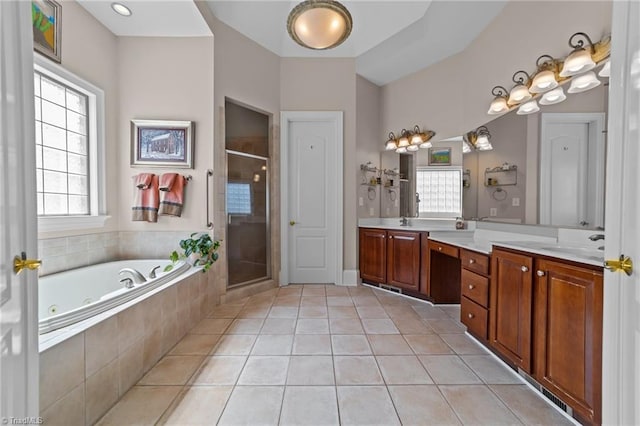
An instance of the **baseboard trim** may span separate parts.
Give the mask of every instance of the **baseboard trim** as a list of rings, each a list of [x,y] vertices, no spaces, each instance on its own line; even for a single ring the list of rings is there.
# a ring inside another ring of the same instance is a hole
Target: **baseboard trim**
[[[342,283],[343,286],[357,286],[359,282],[359,270],[343,270]]]

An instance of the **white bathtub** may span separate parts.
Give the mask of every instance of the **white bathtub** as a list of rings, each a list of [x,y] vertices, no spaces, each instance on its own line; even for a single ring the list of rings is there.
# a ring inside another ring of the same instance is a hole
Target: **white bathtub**
[[[169,272],[163,272],[165,266],[171,263],[165,259],[161,260],[132,260],[112,262],[85,267],[46,276],[39,279],[39,333],[42,334],[65,327],[111,309],[158,287],[176,278],[191,267],[183,261],[178,264]],[[137,284],[132,289],[126,289],[119,279],[130,277],[130,273],[119,277],[119,271],[124,268],[132,268],[138,270],[147,278],[147,283]],[[161,266],[156,271],[157,278],[153,279],[149,278],[150,271],[157,266]]]

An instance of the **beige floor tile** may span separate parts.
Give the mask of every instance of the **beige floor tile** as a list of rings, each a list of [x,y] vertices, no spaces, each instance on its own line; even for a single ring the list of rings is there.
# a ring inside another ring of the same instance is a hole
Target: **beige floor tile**
[[[326,306],[301,306],[299,312],[299,318],[328,318],[328,311]]]
[[[333,425],[339,424],[339,420],[336,394],[335,387],[331,386],[298,386],[294,387],[287,387],[285,391],[280,420],[280,425],[287,426],[310,425],[310,426]]]
[[[243,305],[217,305],[213,310],[209,316],[211,318],[229,318],[233,319],[239,314],[242,309]]]
[[[399,331],[391,319],[361,319],[366,334],[399,334]]]
[[[206,334],[187,334],[182,339],[169,353],[169,355],[205,355],[209,354],[219,340],[222,335]]]
[[[380,307],[382,306],[378,298],[371,294],[367,295],[351,296],[356,307]]]
[[[305,285],[303,289],[302,295],[303,297],[312,296],[321,296],[326,297],[326,293],[324,285]]]
[[[486,383],[489,384],[521,384],[525,382],[512,370],[502,364],[490,355],[465,355],[460,358]]]
[[[296,334],[329,334],[329,328],[327,319],[308,319],[298,319],[296,329]]]
[[[330,306],[341,306],[346,307],[353,306],[353,302],[350,296],[327,296],[327,305]]]
[[[462,324],[451,319],[426,319],[423,321],[432,328],[436,333],[441,334],[445,334],[464,333],[467,329]]]
[[[258,336],[250,355],[290,355],[291,353],[293,342],[293,334],[270,335],[266,334],[262,334]]]
[[[159,424],[174,425],[178,426],[187,425],[210,425],[215,424],[219,418],[232,391],[233,386],[195,386],[193,387],[186,387],[178,396],[161,419]]]
[[[453,350],[437,335],[434,334],[430,335],[404,335],[404,338],[411,347],[416,355],[443,354],[454,354]]]
[[[348,288],[343,286],[337,286],[333,285],[331,286],[327,286],[325,287],[326,295],[329,296],[350,296],[350,294]]]
[[[476,343],[473,339],[464,334],[440,334],[440,336],[456,353],[461,355],[474,354],[480,354],[485,355],[487,354],[487,350],[483,348],[480,344]]]
[[[279,420],[283,397],[284,390],[284,386],[236,386],[233,391],[218,423],[218,426],[233,425],[277,425]]]
[[[386,387],[382,386],[339,386],[337,390],[340,419],[340,424],[344,426],[353,425],[383,425],[388,426],[400,424],[390,397]]]
[[[238,385],[250,385],[254,386],[271,385],[284,385],[286,382],[289,360],[289,356],[250,356],[247,361],[243,370],[238,380]]]
[[[456,355],[423,355],[418,357],[437,385],[438,384],[482,384],[482,382],[470,368]]]
[[[461,424],[453,411],[436,386],[430,385],[416,385],[412,386],[389,386],[388,389],[397,412],[403,425],[457,425]]]
[[[332,355],[332,350],[330,336],[328,335],[295,335],[292,352],[293,355]]]
[[[401,318],[393,318],[394,323],[402,335],[403,334],[433,334],[435,333],[432,328],[427,325],[421,320],[417,316],[415,317],[419,319],[411,318],[407,319]]]
[[[355,318],[332,318],[329,320],[330,330],[331,334],[364,334],[364,330],[359,319]]]
[[[386,292],[380,292],[383,294],[376,294],[377,297],[381,305],[385,307],[394,306],[409,306],[409,299],[390,294]]]
[[[373,296],[372,288],[368,286],[360,285],[356,286],[352,286],[348,287],[349,294],[353,297],[356,296]]]
[[[409,319],[419,320],[420,318],[414,310],[409,306],[387,306],[385,309],[390,318],[394,319],[411,320]]]
[[[353,307],[329,307],[328,312],[329,318],[359,318],[356,309]]]
[[[301,285],[286,285],[288,286],[284,286],[280,287],[277,296],[292,296],[296,295],[299,296],[301,295],[303,290],[303,286]]]
[[[264,322],[263,326],[260,332],[262,334],[292,334],[295,332],[296,320],[295,318],[267,318]]]
[[[368,355],[372,354],[372,351],[368,341],[365,335],[331,335],[333,354],[336,355]]]
[[[490,388],[507,406],[513,412],[526,424],[553,425],[571,425],[573,423],[554,408],[551,403],[546,401],[525,385],[489,385]]]
[[[309,306],[327,306],[326,300],[326,296],[307,296],[303,295],[300,302],[300,307]]]
[[[444,385],[439,388],[463,424],[471,424],[478,425],[483,424],[490,425],[507,424],[512,425],[521,423],[509,409],[484,385]]]
[[[419,316],[424,319],[450,319],[446,312],[435,306],[423,304],[418,306],[414,305],[412,307]]]
[[[298,308],[300,304],[301,300],[300,296],[285,296],[283,297],[278,297],[274,300],[273,307],[290,308]]]
[[[374,357],[372,356],[334,356],[334,365],[337,385],[382,385],[384,382]]]
[[[405,340],[401,335],[367,335],[370,344],[375,355],[413,355],[413,352]]]
[[[117,404],[100,419],[97,424],[103,426],[112,425],[116,426],[131,425],[155,424],[181,390],[183,386],[135,386],[124,395]]]
[[[211,352],[211,355],[248,355],[250,352],[258,335],[225,335],[220,338],[217,344]]]
[[[191,385],[234,385],[236,382],[245,364],[247,357],[243,356],[214,356],[206,358],[199,370],[194,374],[190,382]]]
[[[423,366],[415,355],[394,355],[390,356],[376,356],[380,370],[387,385],[420,384],[433,384],[433,380],[429,376]]]
[[[460,311],[461,313],[460,305],[443,305],[439,307],[442,310],[450,317],[453,319],[459,320],[460,318]]]
[[[270,310],[270,305],[266,306],[246,307],[241,310],[238,314],[236,318],[242,318],[246,319],[255,318],[266,318]]]
[[[245,318],[243,319],[235,319],[231,324],[227,330],[226,334],[258,334],[265,320],[257,318]]]
[[[268,314],[268,318],[285,318],[294,319],[298,317],[298,307],[278,306],[273,306]]]
[[[286,385],[304,385],[309,386],[313,385],[317,386],[324,385],[334,385],[335,383],[333,360],[332,356],[292,356],[290,359]]]
[[[184,385],[188,381],[195,371],[201,364],[204,358],[203,356],[165,356],[139,381],[138,385]]]
[[[217,334],[219,335],[224,333],[228,326],[232,323],[233,319],[223,318],[225,319],[204,319],[193,328],[190,332],[192,334]]]
[[[382,306],[357,306],[356,309],[360,318],[365,319],[385,319],[389,318],[388,314]]]

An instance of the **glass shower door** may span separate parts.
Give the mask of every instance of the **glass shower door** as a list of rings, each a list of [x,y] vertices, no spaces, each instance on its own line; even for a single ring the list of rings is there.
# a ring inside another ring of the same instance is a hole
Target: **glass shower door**
[[[227,185],[226,189],[227,233],[228,286],[231,287],[263,280],[270,277],[269,258],[270,245],[268,221],[269,217],[267,158],[245,153],[227,150]]]

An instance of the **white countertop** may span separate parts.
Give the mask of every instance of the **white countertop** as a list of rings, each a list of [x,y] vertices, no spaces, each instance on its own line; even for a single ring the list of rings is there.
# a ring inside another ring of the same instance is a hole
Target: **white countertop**
[[[513,242],[495,242],[494,245],[507,248],[524,251],[581,263],[602,267],[604,260],[604,251],[583,246],[575,246],[560,244],[549,244],[537,242],[525,241],[515,241]]]

